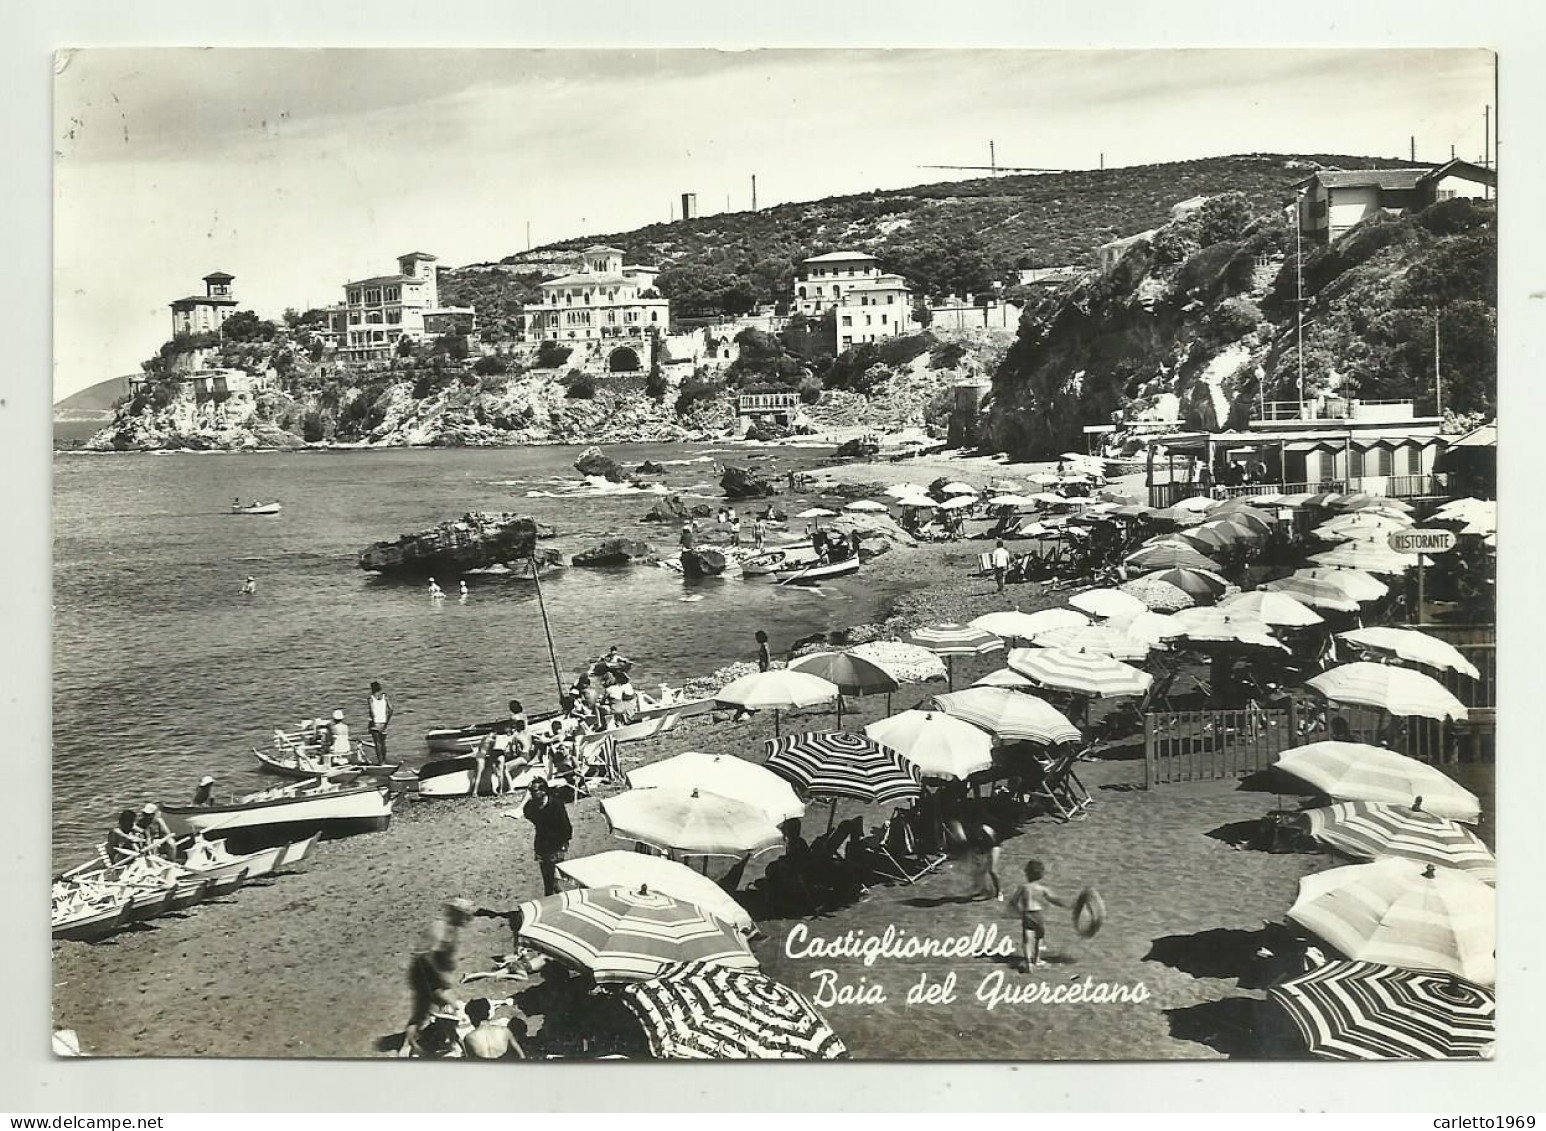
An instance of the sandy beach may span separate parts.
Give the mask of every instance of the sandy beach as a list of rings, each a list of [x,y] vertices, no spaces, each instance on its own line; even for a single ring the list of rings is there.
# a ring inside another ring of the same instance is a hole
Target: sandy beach
[[[965,901],[966,865],[954,859],[916,884],[872,887],[857,903],[802,921],[766,918],[755,949],[767,973],[822,1001],[868,991],[865,1002],[834,1000],[823,1011],[857,1058],[1110,1059],[1261,1055],[1259,947],[1263,922],[1281,921],[1300,875],[1325,865],[1323,857],[1239,851],[1210,832],[1260,817],[1278,801],[1232,781],[1141,789],[1143,763],[1128,752],[1080,770],[1096,803],[1086,819],[1065,824],[1043,816],[1024,825],[1004,845],[1001,875],[1009,886],[1033,854],[1049,865],[1049,879],[1072,892],[1091,884],[1105,896],[1109,922],[1095,939],[1080,941],[1058,915],[1049,942],[1059,961],[1024,976],[1003,958],[881,960],[811,958],[788,940],[800,923],[811,937],[836,938],[850,931],[947,938],[990,926],[1008,935],[1015,924],[1002,903]],[[53,964],[55,1026],[75,1029],[89,1054],[372,1057],[392,1048],[409,1014],[406,961],[443,900],[462,895],[484,908],[508,909],[542,891],[526,822],[506,816],[520,799],[404,800],[388,832],[321,844],[298,871],[254,883],[227,899],[147,923],[96,945],[60,943]],[[965,541],[891,551],[865,567],[870,576],[911,580],[886,627],[969,618],[994,609],[1041,607],[1061,599],[1030,583],[997,595],[990,581],[965,577],[983,544]],[[690,749],[761,759],[772,722],[765,714],[737,722],[726,713],[685,721],[666,736],[620,748],[624,770]],[[935,458],[898,464],[855,464],[822,473],[834,482],[928,481],[941,473],[979,482],[1036,471],[991,460]],[[462,996],[514,997],[530,1056],[569,1050],[545,1015],[540,983],[491,980],[464,987]],[[608,834],[598,800],[621,787],[608,787],[570,806],[575,830],[571,858],[622,846]],[[504,921],[480,917],[463,933],[462,970],[485,969],[513,943]],[[1007,1001],[1086,983],[1124,989],[1130,1000],[1112,1004]],[[908,1004],[907,991],[926,976],[938,984],[954,973],[954,1001]],[[955,665],[958,687],[1002,664],[1000,653]],[[884,698],[860,700],[844,722],[856,727],[885,714]],[[756,915],[758,878],[773,852],[754,860],[740,887]],[[785,727],[830,728],[831,712],[785,714]],[[944,688],[938,683],[903,688],[893,711]],[[880,824],[887,812],[845,803],[837,813]],[[817,805],[806,823],[818,832],[826,807]]]

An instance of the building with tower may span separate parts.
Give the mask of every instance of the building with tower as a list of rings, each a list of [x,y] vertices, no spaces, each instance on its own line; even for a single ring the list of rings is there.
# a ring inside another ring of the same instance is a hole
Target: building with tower
[[[203,277],[206,287],[205,295],[185,297],[171,302],[173,336],[213,332],[217,332],[238,304],[233,291],[234,276],[223,272],[215,272]]]
[[[790,308],[793,313],[819,316],[832,309],[836,320],[836,345],[839,350],[910,333],[912,294],[903,276],[881,272],[877,258],[866,253],[838,251],[804,259],[794,282]]]
[[[439,306],[436,255],[417,251],[397,257],[398,273],[345,282],[345,303],[329,310],[331,331],[341,356],[356,360],[384,359],[391,357],[403,337],[415,341],[453,331],[468,333],[475,332],[475,314],[471,308]]]
[[[647,368],[648,357],[636,348],[648,335],[667,333],[670,323],[670,300],[653,295],[655,268],[624,265],[624,252],[615,248],[594,245],[584,250],[578,270],[540,284],[541,300],[525,308],[526,333],[529,340],[593,344],[596,349],[605,348],[610,341],[623,340],[609,350],[608,370]]]

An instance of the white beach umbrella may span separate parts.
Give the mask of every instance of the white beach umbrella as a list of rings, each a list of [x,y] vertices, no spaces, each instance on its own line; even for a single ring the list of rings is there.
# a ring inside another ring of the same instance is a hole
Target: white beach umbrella
[[[1033,613],[1024,613],[1017,610],[1000,611],[981,615],[969,622],[972,627],[985,630],[1004,639],[1032,639],[1039,633],[1058,628],[1083,626],[1090,623],[1089,617],[1075,610],[1054,608],[1039,610]]]
[[[1271,590],[1258,590],[1248,593],[1242,593],[1225,599],[1216,607],[1254,617],[1271,626],[1294,627],[1306,627],[1323,623],[1323,618],[1290,594]]]
[[[877,501],[860,499],[850,503],[843,507],[845,511],[865,513],[875,513],[888,512],[889,508],[884,504]]]
[[[976,726],[945,713],[910,710],[867,725],[864,732],[873,741],[896,752],[917,767],[923,777],[962,779],[992,766],[992,737]]]
[[[799,519],[812,519],[830,517],[836,517],[838,513],[827,509],[818,507],[813,507],[799,513],[795,517]]]
[[[779,710],[813,706],[833,702],[839,694],[839,688],[828,680],[807,673],[785,669],[774,669],[769,671],[753,673],[732,682],[715,693],[714,700],[750,709],[770,709],[774,710],[775,734],[779,733]]]
[[[963,495],[957,495],[941,504],[939,509],[949,511],[959,510],[969,508],[977,504],[978,500],[975,496]]]
[[[1444,641],[1420,631],[1391,627],[1370,627],[1339,633],[1338,637],[1361,647],[1372,649],[1435,669],[1455,671],[1475,679],[1481,678],[1478,669],[1455,647]]]
[[[1309,744],[1282,751],[1274,765],[1336,800],[1365,801],[1410,806],[1420,798],[1422,810],[1471,825],[1479,821],[1480,803],[1478,797],[1432,766],[1385,748],[1367,744],[1332,740]]]
[[[926,488],[912,483],[897,483],[884,488],[883,493],[894,498],[904,498],[912,496],[926,495]]]
[[[1333,668],[1306,681],[1306,686],[1318,692],[1331,702],[1371,707],[1399,717],[1419,716],[1442,720],[1447,718],[1462,721],[1469,716],[1463,703],[1434,679],[1416,670],[1368,662],[1356,662]]]
[[[755,925],[749,913],[714,881],[679,862],[660,856],[618,849],[560,862],[556,867],[559,872],[584,888],[622,887],[634,891],[645,888],[700,907],[719,919],[737,926],[749,928]],[[789,785],[771,774],[787,790]]]
[[[666,787],[690,790],[696,789],[746,803],[764,811],[774,823],[803,816],[806,808],[786,781],[757,764],[729,755],[712,755],[693,750],[630,770],[625,777],[632,788]],[[626,878],[605,882],[627,883]]]
[[[1067,600],[1070,606],[1095,616],[1107,618],[1143,612],[1147,607],[1144,602],[1132,595],[1111,588],[1097,588],[1073,595]]]
[[[977,494],[977,488],[963,482],[953,482],[945,485],[942,489],[942,493],[949,495],[968,494]]]

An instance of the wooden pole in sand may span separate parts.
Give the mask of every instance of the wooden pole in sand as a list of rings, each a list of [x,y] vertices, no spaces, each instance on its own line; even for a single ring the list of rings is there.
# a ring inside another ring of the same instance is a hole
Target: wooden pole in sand
[[[539,604],[539,609],[545,633],[559,705],[562,707],[564,691],[551,630],[546,613],[540,577],[539,566],[534,556],[529,559]]]

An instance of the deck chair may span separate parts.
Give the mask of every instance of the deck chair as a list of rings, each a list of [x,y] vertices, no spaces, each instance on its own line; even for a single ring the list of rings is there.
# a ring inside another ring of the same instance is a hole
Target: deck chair
[[[947,858],[945,853],[932,854],[924,853],[918,848],[915,834],[904,810],[895,810],[881,829],[877,841],[870,849],[875,857],[872,867],[877,876],[909,884],[913,884],[942,864]]]
[[[1076,752],[1055,755],[1049,762],[1043,764],[1041,778],[1030,791],[1030,800],[1044,802],[1052,814],[1065,822],[1083,817],[1091,802],[1090,795],[1074,772],[1074,764],[1080,755]]]
[[[619,763],[618,743],[611,734],[605,732],[578,740],[578,752],[577,759],[582,777],[599,779],[606,784],[617,784],[625,780]]]

